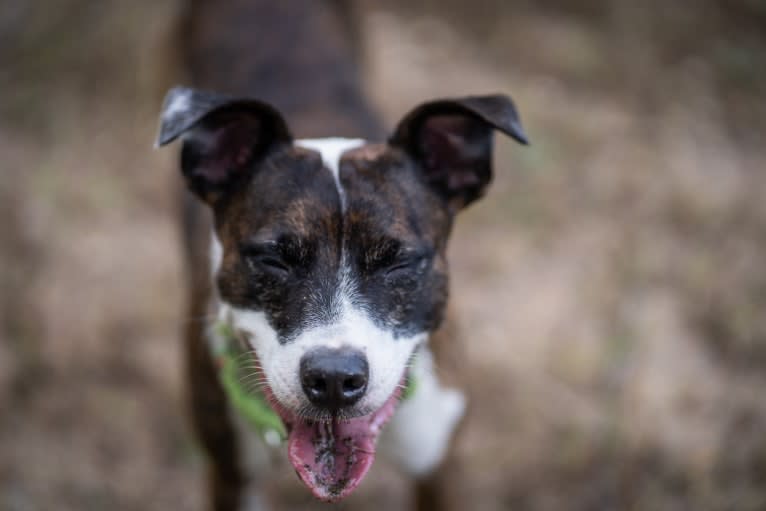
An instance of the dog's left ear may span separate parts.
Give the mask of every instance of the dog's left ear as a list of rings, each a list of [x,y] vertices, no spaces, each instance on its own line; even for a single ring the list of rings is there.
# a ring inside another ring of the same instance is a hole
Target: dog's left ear
[[[419,105],[401,120],[390,140],[390,144],[404,148],[421,165],[427,180],[449,203],[454,210],[460,209],[482,196],[492,178],[492,160],[493,130],[498,130],[526,145],[528,141],[521,125],[517,111],[511,98],[505,95],[488,95],[438,100]]]

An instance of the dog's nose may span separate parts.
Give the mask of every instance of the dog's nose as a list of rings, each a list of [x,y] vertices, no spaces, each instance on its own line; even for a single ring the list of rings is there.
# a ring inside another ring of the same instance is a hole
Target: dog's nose
[[[339,349],[317,348],[305,354],[300,360],[300,376],[302,387],[310,402],[318,407],[332,411],[336,411],[344,407],[350,406],[358,402],[365,392],[369,375],[369,368],[366,358],[363,353],[350,349]]]

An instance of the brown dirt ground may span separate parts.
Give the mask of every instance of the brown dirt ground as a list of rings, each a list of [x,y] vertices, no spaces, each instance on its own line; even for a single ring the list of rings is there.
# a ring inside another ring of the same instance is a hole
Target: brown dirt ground
[[[762,255],[766,246],[764,37],[766,11],[760,2],[584,2],[576,9],[566,2],[450,2],[365,2],[362,22],[369,93],[390,125],[419,100],[444,95],[507,90],[514,95],[534,144],[528,149],[498,140],[495,183],[488,197],[461,217],[451,249],[453,305],[462,322],[461,364],[467,369],[474,406],[458,448],[465,476],[454,497],[459,509],[578,510],[766,510],[766,278]],[[165,46],[176,3],[67,0],[59,2],[6,2],[0,9],[0,215],[0,509],[14,511],[45,509],[202,509],[202,460],[183,418],[178,333],[182,325],[179,256],[172,191],[176,181],[172,152],[151,151],[160,91],[172,81],[173,60]],[[378,463],[362,490],[339,509],[399,509],[408,496],[401,477]],[[308,508],[307,498],[288,473],[280,485],[296,508]]]

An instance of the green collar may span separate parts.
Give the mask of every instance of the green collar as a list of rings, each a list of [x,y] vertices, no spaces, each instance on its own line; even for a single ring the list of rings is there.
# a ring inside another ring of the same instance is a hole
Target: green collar
[[[232,327],[222,320],[215,325],[215,332],[223,342],[218,348],[216,355],[219,368],[219,377],[224,390],[231,404],[257,433],[262,437],[267,444],[275,446],[280,445],[287,437],[287,431],[282,421],[276,412],[271,408],[262,392],[248,389],[242,367],[244,350]]]
[[[219,378],[230,403],[248,423],[264,440],[268,445],[275,446],[281,445],[287,439],[287,430],[281,419],[268,403],[266,398],[261,391],[246,388],[247,379],[240,364],[243,362],[245,350],[231,325],[224,321],[219,321],[214,326],[214,332],[221,341],[214,354],[219,368]],[[410,399],[417,389],[417,380],[410,376],[402,393],[402,399]]]

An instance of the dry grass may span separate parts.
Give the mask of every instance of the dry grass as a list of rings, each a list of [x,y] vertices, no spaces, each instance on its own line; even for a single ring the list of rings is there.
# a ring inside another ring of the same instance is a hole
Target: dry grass
[[[585,3],[576,10],[564,2],[520,3],[512,9],[498,0],[484,3],[439,2],[443,15],[435,19],[430,1],[419,7],[391,4],[384,10],[368,2],[364,15],[369,93],[390,123],[422,98],[472,92],[511,91],[534,143],[529,150],[498,140],[497,178],[489,197],[463,214],[452,246],[453,302],[460,315],[474,408],[458,450],[469,475],[455,502],[464,509],[643,509],[758,510],[766,508],[766,372],[766,276],[761,259],[766,247],[764,117],[766,93],[759,61],[766,46],[757,29],[765,16],[759,2],[701,3],[687,9],[654,2],[643,8],[626,1]],[[179,258],[174,223],[172,155],[150,151],[166,53],[161,49],[173,8],[148,1],[91,3],[72,0],[55,6],[13,1],[0,9],[0,57],[11,64],[0,78],[0,150],[2,156],[0,254],[0,509],[199,509],[201,461],[182,419],[177,333],[181,326]],[[402,479],[379,463],[362,493],[340,508],[392,509],[407,498]],[[290,497],[303,509],[303,493]],[[289,472],[282,486],[295,489]]]

